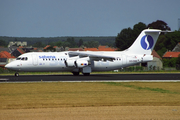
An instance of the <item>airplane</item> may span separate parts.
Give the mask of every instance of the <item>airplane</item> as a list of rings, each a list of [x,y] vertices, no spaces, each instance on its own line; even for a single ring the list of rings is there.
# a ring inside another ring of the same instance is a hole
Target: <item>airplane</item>
[[[106,71],[115,70],[134,65],[151,61],[153,60],[153,56],[151,54],[159,36],[161,32],[168,32],[156,29],[144,29],[139,35],[132,45],[127,49],[123,51],[115,51],[111,52],[103,51],[98,52],[88,51],[75,51],[53,52],[31,52],[20,55],[16,60],[11,62],[6,65],[5,64],[5,68],[10,69],[16,71],[15,76],[19,76],[19,75],[18,71],[37,72],[47,72],[52,71],[50,72],[60,71],[58,72],[68,71],[73,73],[73,75],[78,76],[82,71],[82,74],[86,76],[90,75],[91,72],[96,71]]]

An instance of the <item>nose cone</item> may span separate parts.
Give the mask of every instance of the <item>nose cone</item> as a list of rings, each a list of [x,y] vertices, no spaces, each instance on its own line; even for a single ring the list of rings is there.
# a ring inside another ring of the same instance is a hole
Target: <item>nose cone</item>
[[[5,65],[5,68],[10,69],[14,68],[15,66],[11,63],[9,63]]]
[[[18,66],[16,62],[12,62],[8,63],[6,66],[5,64],[5,68],[13,70],[18,70],[19,68],[19,64]]]
[[[11,67],[9,66],[11,65],[7,64],[6,63],[5,68],[9,69]]]

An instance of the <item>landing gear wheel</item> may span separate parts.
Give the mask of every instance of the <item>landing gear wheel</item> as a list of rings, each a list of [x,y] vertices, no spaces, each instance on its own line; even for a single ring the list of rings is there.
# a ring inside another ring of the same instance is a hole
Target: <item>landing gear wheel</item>
[[[78,76],[79,74],[79,72],[72,72],[74,76]]]
[[[83,73],[84,76],[89,76],[91,74],[89,73]]]
[[[19,75],[19,73],[15,73],[15,76],[18,77]]]

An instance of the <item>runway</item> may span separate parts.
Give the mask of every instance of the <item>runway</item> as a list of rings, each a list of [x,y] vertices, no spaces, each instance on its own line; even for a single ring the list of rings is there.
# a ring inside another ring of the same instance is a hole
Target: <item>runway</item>
[[[7,82],[39,82],[43,81],[50,82],[56,81],[67,82],[112,82],[110,81],[114,82],[119,81],[123,82],[134,81],[139,81],[139,82],[143,81],[159,82],[163,81],[168,82],[180,82],[180,74],[170,74],[165,73],[167,74],[92,74],[89,76],[85,76],[81,75],[77,76],[69,75],[70,74],[66,75],[20,75],[19,77],[11,76],[0,76],[0,83]]]

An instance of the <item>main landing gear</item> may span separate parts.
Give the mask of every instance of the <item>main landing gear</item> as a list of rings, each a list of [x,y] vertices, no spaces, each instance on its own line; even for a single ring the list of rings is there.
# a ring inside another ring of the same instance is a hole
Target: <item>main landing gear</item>
[[[74,76],[78,76],[79,74],[79,72],[72,72]],[[83,73],[84,76],[89,76],[91,74],[89,73]]]
[[[79,74],[79,72],[72,72],[74,76],[78,76]]]
[[[89,76],[91,74],[89,73],[83,73],[84,76]]]

